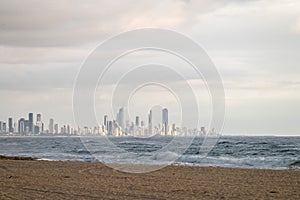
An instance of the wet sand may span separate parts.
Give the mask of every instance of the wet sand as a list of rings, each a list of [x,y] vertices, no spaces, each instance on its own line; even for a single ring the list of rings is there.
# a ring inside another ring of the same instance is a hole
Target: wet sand
[[[0,199],[300,199],[300,171],[278,170],[267,170],[237,169],[213,167],[202,167],[170,166],[154,172],[142,174],[132,174],[120,172],[107,167],[99,163],[77,162],[45,161],[40,161],[32,159],[21,159],[17,157],[12,158],[0,157]]]

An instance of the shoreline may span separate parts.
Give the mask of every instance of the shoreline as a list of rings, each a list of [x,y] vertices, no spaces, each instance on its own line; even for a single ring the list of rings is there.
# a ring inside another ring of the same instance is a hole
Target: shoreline
[[[42,198],[47,199],[59,198],[72,199],[148,199],[211,199],[300,199],[300,171],[284,170],[247,169],[235,168],[211,167],[169,166],[156,171],[147,173],[133,174],[122,172],[112,169],[101,163],[92,162],[66,161],[45,161],[32,158],[6,157],[0,156],[0,198],[3,199],[15,198],[20,199],[38,199]]]
[[[98,161],[96,162],[90,161],[70,160],[53,160],[44,158],[40,158],[21,156],[12,156],[0,155],[0,161],[3,160],[20,160],[39,161],[58,162],[66,162],[93,163],[98,163],[107,166],[111,165],[122,166],[127,166],[144,165],[142,164],[125,164],[107,163],[103,163]],[[216,166],[211,166],[191,165],[186,165],[178,163],[176,163],[176,162],[169,165],[145,165],[151,167],[151,166],[158,167],[162,166],[167,167],[167,166],[176,167],[185,167],[204,168],[218,168],[233,169],[237,169],[256,170],[262,170],[281,171],[299,171],[300,173],[300,168],[292,166],[287,167],[283,168],[275,168],[271,169],[267,168],[254,168],[256,167],[249,168],[236,167]]]

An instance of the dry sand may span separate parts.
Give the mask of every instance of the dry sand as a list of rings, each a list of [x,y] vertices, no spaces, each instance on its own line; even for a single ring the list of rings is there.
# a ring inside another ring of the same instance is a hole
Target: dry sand
[[[111,169],[100,163],[47,161],[40,161],[27,159],[11,158],[0,157],[0,199],[300,199],[300,171],[293,171],[237,169],[209,167],[198,167],[170,166],[154,172],[143,174],[132,174],[124,173]]]

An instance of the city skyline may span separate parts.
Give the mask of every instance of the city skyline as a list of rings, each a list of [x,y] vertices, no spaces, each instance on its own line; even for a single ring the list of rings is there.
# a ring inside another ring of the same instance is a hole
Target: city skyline
[[[36,113],[36,119],[34,122],[34,113],[30,112],[28,114],[28,118],[22,117],[15,121],[13,117],[8,117],[8,121],[0,120],[0,134],[10,134],[24,136],[28,135],[32,136],[36,135],[70,135],[68,136],[77,135],[90,135],[113,136],[137,136],[149,137],[154,135],[169,136],[191,136],[212,135],[216,135],[214,129],[208,130],[204,127],[194,128],[196,127],[179,127],[174,123],[169,124],[168,108],[163,108],[161,111],[161,123],[153,124],[152,108],[148,114],[147,123],[139,116],[135,116],[134,122],[125,118],[124,113],[124,108],[122,107],[118,110],[116,119],[111,118],[107,115],[103,115],[103,123],[93,126],[95,127],[82,126],[74,127],[70,124],[58,124],[53,117],[48,119],[48,127],[46,122],[43,122],[42,113]]]

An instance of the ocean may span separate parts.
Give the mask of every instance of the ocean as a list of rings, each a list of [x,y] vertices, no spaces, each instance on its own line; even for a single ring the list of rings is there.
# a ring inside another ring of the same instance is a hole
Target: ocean
[[[115,148],[107,147],[102,137],[91,137],[83,139],[79,137],[22,137],[4,136],[0,138],[0,155],[13,156],[32,157],[44,160],[78,161],[122,163],[131,164],[166,164],[196,166],[214,166],[238,168],[277,169],[300,169],[300,137],[265,137],[227,136],[223,136],[219,138],[216,144],[213,148],[207,155],[203,156],[198,152],[203,140],[200,138],[194,138],[190,147],[177,156],[175,152],[166,151],[154,157],[153,152],[159,151],[174,138],[168,137],[138,138],[131,137],[109,138],[109,141],[113,144]]]

